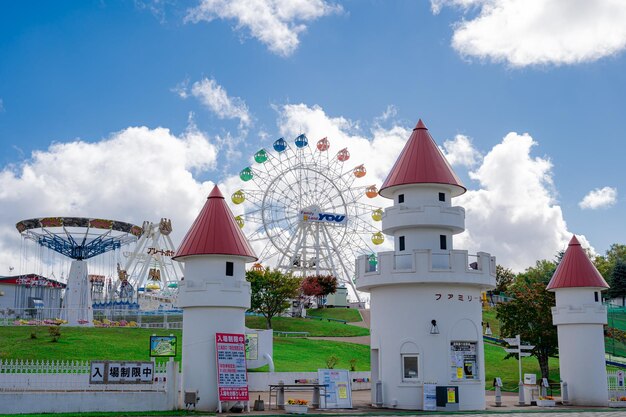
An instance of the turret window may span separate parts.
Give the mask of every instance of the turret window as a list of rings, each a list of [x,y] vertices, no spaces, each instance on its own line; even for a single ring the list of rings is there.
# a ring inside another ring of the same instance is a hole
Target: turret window
[[[404,251],[405,249],[405,236],[400,236],[399,239],[399,251]]]
[[[595,302],[599,302],[599,293],[596,291],[594,292]]]
[[[404,194],[399,194],[398,197],[398,202],[399,204],[404,203]]]
[[[447,242],[446,235],[440,235],[440,249],[443,250],[447,250]]]
[[[443,202],[447,201],[445,199],[445,193],[439,193],[439,201]]]
[[[226,276],[233,276],[234,274],[234,266],[233,262],[226,262]]]

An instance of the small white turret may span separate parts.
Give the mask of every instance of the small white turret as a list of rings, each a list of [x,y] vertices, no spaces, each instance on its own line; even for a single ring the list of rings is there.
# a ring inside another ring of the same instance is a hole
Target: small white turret
[[[179,288],[178,305],[183,309],[183,391],[197,391],[200,399],[196,407],[200,411],[215,411],[218,406],[218,390],[216,378],[216,333],[245,334],[245,311],[250,308],[250,285],[245,278],[245,263],[258,260],[238,226],[219,189],[215,185],[203,208],[183,240],[173,259],[184,262],[184,280],[180,282]]]
[[[573,236],[564,255],[547,288],[555,293],[556,305],[552,310],[553,324],[557,326],[558,336],[560,373],[561,380],[567,383],[569,400],[573,405],[602,406],[608,405],[608,394],[604,339],[604,327],[607,323],[607,309],[602,305],[601,291],[606,290],[609,286],[586,255],[576,237]]]

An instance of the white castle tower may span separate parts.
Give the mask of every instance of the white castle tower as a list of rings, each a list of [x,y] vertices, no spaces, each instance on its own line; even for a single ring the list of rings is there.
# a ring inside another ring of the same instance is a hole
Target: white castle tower
[[[245,278],[245,263],[258,260],[238,226],[219,189],[215,186],[203,208],[183,240],[173,259],[184,262],[184,277],[179,286],[178,304],[183,310],[183,339],[182,343],[183,371],[183,391],[198,391],[199,400],[197,410],[214,412],[218,407],[218,395],[216,361],[216,333],[245,333],[245,312],[250,306],[250,285]]]
[[[609,286],[586,255],[576,237],[573,236],[559,265],[547,287],[548,290],[555,293],[556,305],[552,310],[553,324],[557,326],[559,352],[560,374],[561,380],[567,383],[569,400],[573,405],[604,406],[608,405],[608,393],[603,325],[607,324],[607,309],[601,303],[601,291],[606,290]]]
[[[382,221],[382,231],[394,239],[395,251],[378,253],[378,266],[373,271],[366,256],[357,259],[357,289],[371,293],[371,362],[372,382],[382,381],[382,406],[403,409],[423,409],[423,383],[433,383],[439,386],[458,387],[458,406],[460,410],[481,410],[485,408],[485,388],[484,355],[481,324],[482,314],[481,291],[495,287],[495,258],[482,252],[470,257],[467,252],[453,249],[453,236],[464,231],[465,209],[451,205],[451,199],[464,193],[466,189],[451,168],[433,140],[424,124],[420,120],[380,190],[380,195],[394,200],[394,204],[386,209]],[[372,401],[376,402],[376,392],[372,389]]]

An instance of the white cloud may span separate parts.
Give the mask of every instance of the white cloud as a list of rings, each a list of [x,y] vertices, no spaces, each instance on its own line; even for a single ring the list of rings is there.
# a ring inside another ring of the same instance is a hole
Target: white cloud
[[[245,101],[238,97],[230,97],[225,89],[213,79],[205,78],[194,83],[189,92],[187,87],[188,81],[179,84],[172,90],[184,99],[191,95],[197,99],[220,119],[238,119],[242,128],[248,127],[251,123],[252,119]]]
[[[119,220],[141,225],[144,220],[157,221],[162,217],[172,218],[174,242],[178,243],[198,213],[212,187],[210,182],[201,183],[194,178],[194,174],[214,169],[216,165],[216,148],[203,133],[192,127],[178,137],[165,128],[130,127],[97,142],[77,141],[53,144],[46,150],[33,152],[31,159],[18,166],[5,167],[0,174],[0,275],[7,274],[9,265],[15,267],[15,273],[28,273],[33,269],[18,271],[21,262],[19,234],[14,225],[20,220],[37,217],[62,216],[97,217]]]
[[[466,232],[458,236],[455,246],[468,248],[472,251],[483,250],[496,256],[497,262],[516,271],[520,271],[534,264],[537,259],[553,259],[558,251],[564,249],[572,234],[567,229],[561,208],[555,201],[555,192],[552,177],[552,164],[549,159],[531,156],[531,150],[536,143],[530,135],[511,132],[504,137],[501,143],[495,146],[487,153],[479,167],[470,173],[470,177],[478,182],[479,189],[470,191],[458,198],[454,204],[464,206],[467,212],[466,219]],[[581,242],[588,246],[583,235]]]
[[[20,239],[14,224],[21,219],[44,216],[84,216],[109,218],[135,223],[169,217],[174,225],[173,239],[176,246],[197,214],[212,186],[212,181],[200,182],[193,176],[216,168],[217,146],[191,124],[188,131],[178,136],[162,128],[133,127],[120,131],[103,140],[91,143],[81,141],[53,144],[47,150],[34,152],[31,159],[18,166],[5,167],[0,174],[0,275],[8,272],[8,266],[20,267]],[[535,141],[527,134],[509,133],[499,144],[489,151],[470,174],[479,186],[452,202],[466,208],[466,232],[456,237],[455,247],[475,252],[481,250],[494,254],[500,264],[522,271],[539,259],[552,258],[558,250],[564,249],[570,237],[561,209],[556,202],[550,160],[531,155]],[[326,114],[322,107],[294,104],[278,107],[278,131],[274,138],[281,135],[291,142],[299,133],[306,132],[312,148],[321,137],[328,137],[331,143],[329,157],[333,157],[340,148],[348,147],[352,156],[346,163],[346,171],[364,162],[368,173],[357,185],[381,185],[410,135],[411,129],[397,124],[385,129],[375,123],[371,130],[362,133],[355,121]],[[248,188],[234,174],[219,184],[226,198],[239,188]],[[380,197],[371,200],[364,197],[363,201],[376,206],[388,206],[391,202]],[[479,155],[469,141],[463,145],[461,154]],[[248,155],[233,171],[251,164],[253,155]],[[234,212],[240,213],[243,207],[230,205]],[[375,249],[386,250],[391,242],[387,237],[386,245]],[[437,128],[432,126],[431,134],[437,140]],[[252,243],[260,255],[263,246]],[[273,140],[268,138],[265,147],[269,149]],[[246,231],[252,230],[252,224],[247,224]],[[580,242],[587,244],[583,235]],[[451,149],[448,155],[457,155]]]
[[[549,1],[537,0],[431,0],[431,7],[434,13],[438,13],[443,5],[458,7],[465,11],[479,9],[478,14],[455,23],[452,45],[458,52],[465,56],[491,60],[495,62],[505,62],[514,67],[522,67],[532,65],[568,65],[594,61],[616,54],[626,49],[626,3],[622,0],[553,0]]]
[[[0,98],[0,113],[4,112],[5,110],[3,100],[4,99]]]
[[[449,163],[453,166],[462,166],[470,168],[476,165],[481,160],[482,156],[473,146],[470,138],[464,135],[457,134],[453,140],[445,140],[443,146],[443,151]]]
[[[283,56],[290,56],[299,45],[299,35],[306,30],[305,22],[309,22],[342,10],[341,6],[331,4],[324,0],[201,0],[199,5],[188,10],[185,21],[196,23],[203,21],[209,22],[217,18],[231,20],[235,20],[237,29],[247,29],[253,37],[265,44],[273,53]]]
[[[592,209],[607,208],[612,206],[616,203],[617,199],[617,189],[607,186],[600,189],[595,189],[589,192],[578,204],[581,209]]]

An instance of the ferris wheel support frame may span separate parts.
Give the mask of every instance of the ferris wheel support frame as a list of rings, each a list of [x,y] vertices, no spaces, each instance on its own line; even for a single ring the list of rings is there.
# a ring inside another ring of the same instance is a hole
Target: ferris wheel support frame
[[[254,160],[258,165],[245,167],[240,173],[240,179],[253,184],[253,188],[236,190],[231,199],[237,205],[247,200],[251,203],[251,210],[247,209],[236,219],[242,229],[249,220],[256,225],[249,235],[250,241],[266,241],[259,258],[272,264],[277,261],[277,268],[303,276],[318,275],[327,272],[336,276],[342,285],[349,286],[360,303],[361,299],[354,283],[354,274],[346,261],[362,252],[371,250],[363,234],[372,233],[372,244],[377,245],[383,242],[382,238],[374,240],[380,233],[367,220],[374,213],[381,210],[361,201],[365,196],[372,198],[378,195],[376,186],[353,186],[355,180],[366,175],[366,170],[363,164],[347,169],[345,163],[351,156],[346,148],[341,149],[332,159],[328,151],[330,144],[326,137],[317,142],[317,150],[309,146],[307,137],[303,133],[295,139],[296,149],[281,138],[274,142],[274,155],[261,148],[255,155]]]

